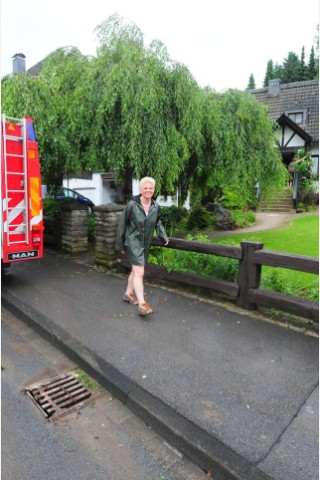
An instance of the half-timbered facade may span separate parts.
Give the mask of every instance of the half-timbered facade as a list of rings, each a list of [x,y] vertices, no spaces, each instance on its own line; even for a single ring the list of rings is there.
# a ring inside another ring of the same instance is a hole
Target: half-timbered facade
[[[288,166],[298,149],[303,148],[308,149],[311,153],[313,161],[313,170],[315,174],[319,174],[319,80],[281,84],[279,80],[275,79],[269,81],[269,86],[265,88],[252,90],[249,92],[254,96],[256,100],[266,105],[270,118],[278,123],[279,127],[277,134],[278,143],[282,154],[283,162]]]

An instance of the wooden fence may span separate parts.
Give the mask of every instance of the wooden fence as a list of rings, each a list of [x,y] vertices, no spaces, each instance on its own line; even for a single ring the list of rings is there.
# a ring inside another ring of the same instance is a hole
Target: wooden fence
[[[167,248],[231,258],[239,261],[239,270],[237,282],[226,281],[197,274],[180,272],[168,272],[164,267],[148,264],[145,273],[165,280],[202,288],[214,290],[227,296],[239,306],[246,309],[253,310],[261,307],[279,310],[318,322],[319,306],[317,302],[260,288],[261,270],[262,266],[279,267],[319,275],[319,259],[311,257],[282,253],[274,251],[264,250],[262,243],[245,241],[239,246],[230,246],[175,238],[171,238]],[[59,249],[61,248],[61,219],[45,217],[45,243]],[[152,245],[163,247],[163,243],[155,236],[152,241]],[[128,264],[124,258],[121,266],[128,268]]]
[[[319,275],[319,258],[277,252],[263,249],[263,243],[243,241],[239,247],[202,242],[171,238],[167,247],[158,239],[154,237],[152,241],[152,245],[205,254],[231,258],[239,261],[238,283],[229,281],[220,280],[197,274],[178,272],[168,272],[164,267],[148,264],[146,273],[159,278],[184,284],[213,290],[225,294],[239,306],[246,309],[254,310],[260,307],[270,308],[282,311],[318,322],[319,308],[318,303],[310,300],[260,288],[261,270],[262,266],[279,267]],[[124,259],[123,266],[128,268],[128,264]]]

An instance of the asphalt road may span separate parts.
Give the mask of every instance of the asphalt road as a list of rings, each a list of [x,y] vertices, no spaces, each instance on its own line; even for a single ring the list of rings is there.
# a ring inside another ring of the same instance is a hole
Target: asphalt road
[[[180,480],[198,480],[206,478],[204,473],[188,461],[144,423],[136,417],[121,403],[108,392],[88,405],[53,422],[49,422],[28,396],[23,393],[24,388],[41,379],[51,377],[75,366],[60,352],[9,312],[2,307],[2,389],[1,393],[2,409],[2,480],[31,480],[43,478],[47,480],[77,479],[104,480]]]

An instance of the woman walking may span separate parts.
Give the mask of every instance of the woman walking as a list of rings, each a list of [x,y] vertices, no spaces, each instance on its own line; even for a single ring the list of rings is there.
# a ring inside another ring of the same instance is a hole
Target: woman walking
[[[144,316],[153,313],[153,310],[145,300],[143,283],[144,271],[148,256],[154,229],[157,235],[167,245],[169,241],[165,229],[160,219],[161,211],[159,204],[154,201],[153,198],[155,187],[155,180],[150,177],[145,177],[140,180],[140,195],[133,196],[128,203],[121,215],[116,240],[116,250],[126,253],[131,266],[131,270],[123,300],[138,306],[139,315]]]

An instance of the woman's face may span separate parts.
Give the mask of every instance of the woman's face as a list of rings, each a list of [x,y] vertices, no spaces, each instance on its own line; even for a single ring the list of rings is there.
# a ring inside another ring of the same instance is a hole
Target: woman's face
[[[152,197],[154,193],[154,188],[152,184],[148,182],[145,182],[141,187],[141,195],[144,199],[149,201]]]

